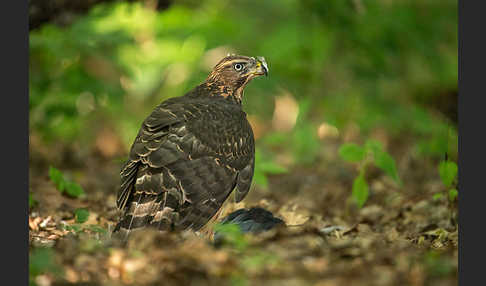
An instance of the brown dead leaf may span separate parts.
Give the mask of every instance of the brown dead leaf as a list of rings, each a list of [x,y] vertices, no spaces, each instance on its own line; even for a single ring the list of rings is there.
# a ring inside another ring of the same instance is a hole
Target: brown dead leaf
[[[388,242],[394,242],[399,237],[399,233],[394,226],[392,229],[387,232],[386,233],[385,235]]]
[[[98,217],[99,215],[97,213],[91,212],[90,211],[89,216],[86,222],[83,223],[86,225],[91,225],[89,224],[97,225],[98,223]]]
[[[110,256],[108,259],[108,266],[118,268],[122,266],[122,263],[124,259],[125,253],[124,255],[124,251],[117,249],[116,249],[112,251]]]
[[[53,235],[49,235],[47,238],[47,239],[54,240],[58,239],[60,237],[58,235],[52,234]]]
[[[72,283],[77,283],[79,280],[79,276],[77,272],[70,266],[66,266],[65,268],[64,266],[65,278],[66,280]]]
[[[49,216],[43,220],[42,221],[39,225],[40,228],[46,228],[48,224],[52,221],[52,217],[50,216]]]
[[[326,259],[322,257],[317,258],[313,257],[307,257],[302,260],[302,262],[304,266],[308,271],[317,273],[321,273],[327,270],[329,266],[329,261]]]
[[[298,209],[298,205],[293,205],[291,206],[284,206],[284,208],[279,211],[279,214],[283,219],[288,226],[300,225],[303,224],[308,221],[310,216],[309,216],[308,212]]]
[[[32,229],[34,231],[38,231],[39,229],[39,224],[42,220],[43,219],[39,217],[33,218],[32,219],[29,215],[29,225],[30,229]]]
[[[133,259],[128,259],[123,262],[123,271],[127,273],[133,273],[145,267],[147,263],[147,261],[143,258],[135,258],[137,259],[131,258]]]

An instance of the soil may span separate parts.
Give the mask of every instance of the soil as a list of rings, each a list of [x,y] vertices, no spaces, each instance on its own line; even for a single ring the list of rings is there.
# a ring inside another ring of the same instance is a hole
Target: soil
[[[217,247],[207,237],[190,232],[176,233],[161,233],[150,230],[135,232],[126,245],[109,237],[119,215],[115,201],[123,155],[122,146],[119,153],[108,157],[91,145],[83,148],[78,145],[49,147],[42,144],[31,134],[30,155],[30,191],[36,203],[29,211],[29,234],[31,261],[40,246],[49,247],[56,271],[45,271],[30,279],[38,285],[310,285],[457,285],[458,261],[457,200],[451,203],[446,195],[439,197],[433,195],[446,191],[438,175],[436,162],[420,159],[405,145],[393,154],[403,154],[396,162],[404,185],[400,188],[388,177],[378,170],[370,170],[366,178],[370,187],[370,196],[363,208],[359,209],[350,198],[353,179],[357,174],[356,166],[342,161],[337,155],[338,142],[328,142],[325,151],[313,165],[295,167],[285,174],[270,176],[267,190],[255,185],[243,203],[227,205],[225,214],[243,207],[261,206],[285,221],[287,227],[279,227],[257,235],[236,236],[234,240]],[[60,193],[48,175],[49,165],[54,165],[68,177],[82,186],[86,194],[79,198],[72,198]],[[87,222],[76,224],[74,212],[77,208],[86,208],[90,213]],[[79,225],[78,229],[72,229],[72,225]]]

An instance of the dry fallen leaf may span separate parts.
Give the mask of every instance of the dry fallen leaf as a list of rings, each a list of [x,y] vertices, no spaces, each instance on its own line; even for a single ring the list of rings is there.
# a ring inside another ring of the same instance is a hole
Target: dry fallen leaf
[[[35,230],[33,231],[38,231],[39,229],[39,224],[42,220],[42,218],[41,217],[31,218],[29,215],[29,225],[30,229]]]
[[[308,221],[309,219],[309,213],[299,209],[298,211],[298,205],[293,205],[291,206],[286,206],[282,209],[279,212],[279,214],[282,218],[288,227],[289,226],[294,226],[301,225]]]

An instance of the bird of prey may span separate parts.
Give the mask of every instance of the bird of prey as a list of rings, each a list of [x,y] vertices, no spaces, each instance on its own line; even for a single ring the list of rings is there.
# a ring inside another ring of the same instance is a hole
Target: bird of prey
[[[131,148],[129,157],[121,169],[121,186],[117,196],[117,207],[124,211],[114,230],[127,237],[131,230],[146,227],[154,227],[163,231],[191,229],[197,231],[211,220],[215,218],[223,203],[235,189],[235,202],[241,201],[249,191],[254,171],[255,155],[255,143],[252,129],[242,108],[242,99],[245,86],[254,78],[268,73],[268,65],[263,57],[250,57],[235,55],[229,55],[216,64],[204,82],[182,96],[171,98],[159,104],[143,122]]]

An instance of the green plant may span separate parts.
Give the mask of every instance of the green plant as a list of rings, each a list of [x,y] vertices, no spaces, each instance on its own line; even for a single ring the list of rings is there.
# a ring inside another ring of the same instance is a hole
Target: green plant
[[[29,285],[32,286],[38,285],[35,282],[35,278],[40,275],[48,273],[58,276],[62,276],[62,268],[56,263],[54,255],[52,249],[48,248],[40,247],[42,248],[35,248],[30,252],[29,257]]]
[[[318,154],[321,147],[317,134],[317,129],[309,119],[309,115],[312,105],[312,101],[307,99],[300,99],[298,102],[299,106],[299,110],[295,125],[290,135],[290,146],[295,162],[302,164],[310,164],[314,162]]]
[[[219,223],[214,226],[214,231],[220,233],[224,238],[225,243],[238,251],[242,251],[246,250],[248,246],[248,242],[240,228],[237,224],[230,223],[224,224]]]
[[[395,181],[400,186],[402,186],[402,182],[399,177],[395,161],[392,156],[383,150],[382,144],[378,141],[372,140],[367,140],[364,146],[362,146],[352,143],[344,143],[339,149],[339,154],[341,158],[349,162],[355,163],[359,163],[359,175],[354,180],[352,190],[352,197],[360,208],[366,203],[369,195],[369,188],[365,178],[366,169],[371,163],[383,171]]]
[[[31,193],[29,193],[28,199],[29,205],[29,209],[30,209],[35,206],[38,202],[33,198]]]
[[[458,197],[458,192],[455,186],[458,172],[458,168],[456,163],[448,160],[440,161],[438,168],[439,175],[441,179],[447,190],[448,197],[450,202],[452,202]],[[442,193],[438,193],[434,195],[434,199],[442,197]]]
[[[98,225],[92,224],[85,224],[89,218],[90,214],[88,210],[81,208],[79,208],[74,211],[75,219],[75,223],[73,224],[63,226],[66,230],[73,231],[76,233],[79,233],[88,231],[94,233],[98,233],[104,235],[108,234],[107,230],[102,227]]]
[[[89,211],[85,209],[80,208],[75,210],[75,219],[76,223],[83,223],[87,221],[89,216]]]
[[[256,148],[255,155],[255,167],[253,180],[256,184],[265,189],[268,188],[268,183],[267,174],[279,174],[286,173],[287,169],[277,164],[273,161],[267,156],[265,156],[263,152],[258,148]]]
[[[434,250],[430,250],[424,254],[422,259],[423,259],[426,268],[427,274],[437,277],[445,276],[453,271],[454,271],[454,266],[446,259],[445,259],[443,254]]]
[[[64,193],[72,197],[77,198],[81,197],[85,194],[84,191],[81,186],[76,183],[66,179],[64,175],[63,175],[61,171],[51,166],[49,169],[49,176],[51,180],[56,186],[57,190],[59,190],[62,194]]]
[[[220,223],[215,225],[214,231],[222,235],[225,246],[236,250],[236,254],[239,258],[239,263],[238,267],[231,276],[231,285],[248,285],[249,283],[247,272],[250,271],[257,271],[261,269],[266,265],[271,264],[277,264],[279,261],[279,257],[275,254],[256,247],[251,245],[247,236],[242,232],[240,227],[238,224],[230,223],[222,224]]]

